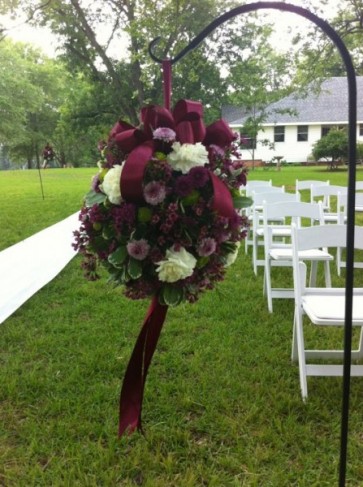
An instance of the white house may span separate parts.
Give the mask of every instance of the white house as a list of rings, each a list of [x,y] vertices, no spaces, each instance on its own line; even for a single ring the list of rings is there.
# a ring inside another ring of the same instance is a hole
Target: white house
[[[342,128],[348,126],[348,88],[347,77],[332,77],[322,83],[319,93],[312,92],[304,98],[292,94],[270,105],[266,110],[266,116],[262,124],[262,129],[258,133],[255,153],[254,157],[263,161],[268,162],[278,155],[286,161],[298,163],[308,161],[311,157],[313,144],[328,132],[332,128]],[[357,77],[357,142],[363,142],[363,77]],[[241,129],[247,116],[238,118],[235,106],[233,110],[225,110],[222,114],[232,128]],[[273,150],[260,142],[263,140],[267,140],[274,145]],[[251,159],[249,151],[242,151],[243,159]]]

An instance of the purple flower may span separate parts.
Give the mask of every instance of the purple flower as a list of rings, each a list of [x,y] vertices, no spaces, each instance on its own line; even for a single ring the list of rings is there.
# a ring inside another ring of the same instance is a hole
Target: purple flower
[[[209,179],[209,174],[208,170],[204,167],[196,166],[197,167],[193,167],[189,172],[189,175],[195,188],[199,188],[205,185]]]
[[[152,205],[156,205],[163,202],[165,198],[166,194],[166,190],[164,184],[161,183],[157,181],[151,181],[151,182],[147,184],[144,188],[144,197],[146,202]]]
[[[187,196],[193,189],[193,185],[192,180],[189,175],[187,176],[182,176],[177,179],[175,186],[175,191],[178,196],[183,197]]]
[[[92,180],[91,187],[94,191],[99,192],[100,192],[99,186],[100,184],[99,174],[96,174],[93,178]]]
[[[111,208],[110,212],[113,220],[116,227],[120,227],[125,224],[128,225],[133,225],[135,220],[136,214],[136,206],[132,203],[122,203],[121,206],[115,206]]]
[[[198,255],[203,256],[201,257],[206,257],[214,253],[216,249],[216,241],[212,238],[205,238],[203,239],[202,239],[197,249]]]
[[[150,249],[150,247],[148,243],[145,239],[141,239],[139,240],[132,240],[127,244],[127,248],[128,254],[132,257],[137,260],[144,260],[148,254]]]
[[[211,144],[210,146],[209,144],[209,149],[211,149],[215,154],[219,156],[224,157],[225,153],[224,149],[217,145],[213,144]]]
[[[176,135],[175,131],[169,128],[165,127],[162,127],[155,129],[153,133],[153,138],[161,140],[165,142],[171,142],[175,141]]]

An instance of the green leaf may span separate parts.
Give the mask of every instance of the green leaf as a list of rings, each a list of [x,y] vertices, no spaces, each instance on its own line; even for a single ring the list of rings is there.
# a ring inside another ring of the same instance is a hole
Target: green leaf
[[[171,306],[175,306],[179,304],[183,299],[183,290],[178,287],[167,284],[163,286],[162,291],[162,298],[166,305]]]
[[[127,251],[126,246],[119,246],[113,253],[108,256],[108,262],[114,266],[117,267],[121,267],[121,266],[124,262],[128,254]]]
[[[105,240],[109,240],[113,238],[115,235],[115,230],[110,226],[104,226],[102,230],[102,236]]]
[[[253,201],[251,198],[242,196],[238,196],[233,198],[233,202],[234,208],[236,208],[238,209],[250,207],[252,205]]]
[[[138,279],[142,274],[142,265],[140,261],[132,258],[130,258],[127,269],[129,274],[132,279]]]
[[[198,267],[196,268],[201,268],[203,267],[209,262],[210,258],[209,256],[205,256],[198,258],[196,266]]]
[[[90,190],[85,196],[85,202],[86,206],[90,207],[94,205],[95,204],[100,204],[104,202],[107,196],[103,193],[94,191],[95,190]]]
[[[235,252],[237,248],[237,244],[234,242],[230,242],[226,241],[228,242],[223,242],[221,245],[221,247],[225,252],[230,253]]]

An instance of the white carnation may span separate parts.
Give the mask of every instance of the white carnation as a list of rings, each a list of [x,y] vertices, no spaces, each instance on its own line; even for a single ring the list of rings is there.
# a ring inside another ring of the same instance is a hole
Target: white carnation
[[[226,258],[225,267],[229,267],[231,265],[236,261],[238,254],[240,246],[240,242],[239,241],[234,244],[236,244],[236,248],[235,251],[231,252],[232,253],[227,254]]]
[[[199,142],[195,144],[181,144],[178,142],[174,142],[172,146],[172,152],[168,156],[168,161],[173,168],[173,169],[181,171],[183,174],[187,174],[192,167],[199,166],[203,166],[208,163],[208,153],[205,147]]]
[[[100,188],[107,196],[110,202],[117,205],[121,203],[122,199],[120,186],[121,176],[123,165],[116,165],[107,171],[102,184]]]
[[[166,251],[166,259],[161,261],[157,263],[158,266],[156,270],[158,272],[160,281],[172,283],[182,279],[184,279],[192,275],[197,261],[194,256],[185,250],[182,246],[179,251],[176,251],[172,248]]]

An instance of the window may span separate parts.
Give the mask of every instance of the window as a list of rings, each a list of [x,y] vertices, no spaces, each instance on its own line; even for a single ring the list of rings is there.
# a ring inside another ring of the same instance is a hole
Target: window
[[[241,134],[241,140],[244,142],[241,148],[242,149],[256,149],[256,139],[252,137],[248,136],[250,135]]]
[[[333,127],[329,126],[322,126],[321,129],[321,137],[323,137],[327,135],[331,129]]]
[[[347,131],[347,125],[323,125],[321,128],[321,137],[323,137],[329,133],[329,131],[333,129],[334,130]]]
[[[284,142],[285,140],[285,126],[275,126],[274,129],[274,142]]]
[[[308,126],[306,125],[301,125],[297,127],[297,141],[308,141]]]

